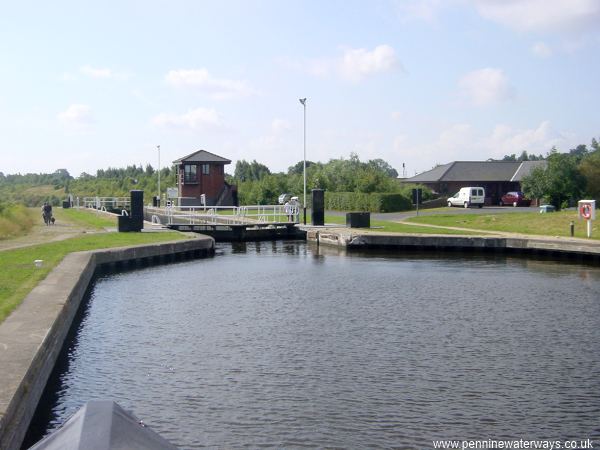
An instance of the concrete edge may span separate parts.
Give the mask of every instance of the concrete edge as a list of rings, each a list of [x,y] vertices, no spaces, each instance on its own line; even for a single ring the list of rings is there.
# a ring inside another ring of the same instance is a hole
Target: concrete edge
[[[214,254],[214,239],[204,236],[193,239],[72,253],[68,255],[28,294],[19,307],[0,324],[0,449],[19,449],[65,340],[81,302],[97,269],[103,266],[128,264],[132,265],[156,263],[187,257],[191,258],[202,257]]]
[[[512,252],[548,254],[555,254],[578,258],[584,258],[596,260],[600,259],[600,243],[559,239],[550,239],[519,237],[495,236],[447,235],[423,235],[392,233],[385,234],[363,233],[346,230],[322,229],[322,230],[307,230],[307,241],[329,246],[350,249],[356,249],[373,247],[394,249],[399,248],[419,250],[475,250],[501,252]]]

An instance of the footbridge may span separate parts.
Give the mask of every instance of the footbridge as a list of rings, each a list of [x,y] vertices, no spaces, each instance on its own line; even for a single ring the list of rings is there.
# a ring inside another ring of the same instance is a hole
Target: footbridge
[[[266,205],[252,205],[239,207],[223,206],[205,206],[180,206],[152,207],[148,206],[144,208],[144,219],[153,223],[162,225],[174,230],[196,232],[209,235],[219,241],[236,241],[305,238],[305,233],[296,226],[299,221],[299,210],[298,206]]]

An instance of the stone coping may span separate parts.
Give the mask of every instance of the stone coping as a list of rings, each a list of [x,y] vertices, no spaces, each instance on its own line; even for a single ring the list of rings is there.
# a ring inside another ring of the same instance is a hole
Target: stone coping
[[[214,239],[204,236],[199,236],[193,239],[73,253],[68,255],[28,294],[19,307],[0,324],[0,449],[19,449],[65,340],[75,315],[98,267],[104,265],[145,261],[159,261],[163,259],[185,256],[190,257],[206,256],[214,253]]]
[[[320,244],[351,249],[356,249],[373,247],[382,248],[410,248],[415,250],[440,249],[464,249],[504,251],[517,251],[525,253],[538,253],[561,254],[568,256],[592,258],[596,259],[600,258],[600,242],[582,239],[554,238],[516,236],[484,236],[417,234],[385,233],[362,232],[358,230],[327,228],[313,228],[307,230],[307,241]]]

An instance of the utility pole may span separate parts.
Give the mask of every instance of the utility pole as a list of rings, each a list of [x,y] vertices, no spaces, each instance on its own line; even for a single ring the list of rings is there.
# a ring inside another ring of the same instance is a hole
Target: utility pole
[[[160,173],[160,145],[157,145],[158,155],[158,206],[160,207],[161,196],[161,192]]]
[[[303,221],[306,226],[306,103],[307,97],[302,99],[298,99],[303,106],[304,114],[304,135],[303,168],[303,183],[304,187],[303,198]]]

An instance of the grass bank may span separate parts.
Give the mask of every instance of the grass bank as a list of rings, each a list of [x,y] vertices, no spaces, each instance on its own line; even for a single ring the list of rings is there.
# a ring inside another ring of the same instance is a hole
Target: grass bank
[[[0,240],[13,238],[27,234],[33,226],[37,217],[33,211],[21,205],[9,205],[0,203]]]
[[[54,215],[57,220],[72,222],[73,224],[88,228],[100,229],[113,228],[117,228],[117,216],[108,214],[94,210],[78,209],[68,208],[70,209],[54,208]]]
[[[576,211],[569,210],[559,212],[542,214],[529,212],[504,214],[445,214],[427,215],[409,218],[408,222],[448,227],[456,227],[493,232],[505,232],[536,235],[570,237],[570,223],[574,221],[575,229],[575,237],[586,238],[586,223],[578,218]],[[595,221],[591,237],[596,240],[600,239],[600,231]]]
[[[0,251],[0,323],[4,320],[22,301],[31,290],[68,254],[72,252],[155,243],[181,239],[186,239],[185,235],[175,232],[161,232],[159,233],[97,233],[80,236],[65,240],[10,250]],[[35,259],[44,260],[43,267],[37,269],[34,264]]]
[[[389,221],[377,220],[371,220],[371,229],[377,231],[395,233],[422,234],[437,234],[460,235],[469,235],[482,234],[480,233],[448,229],[442,229],[433,227],[429,227]],[[325,215],[325,224],[345,224],[347,219],[343,216]]]

